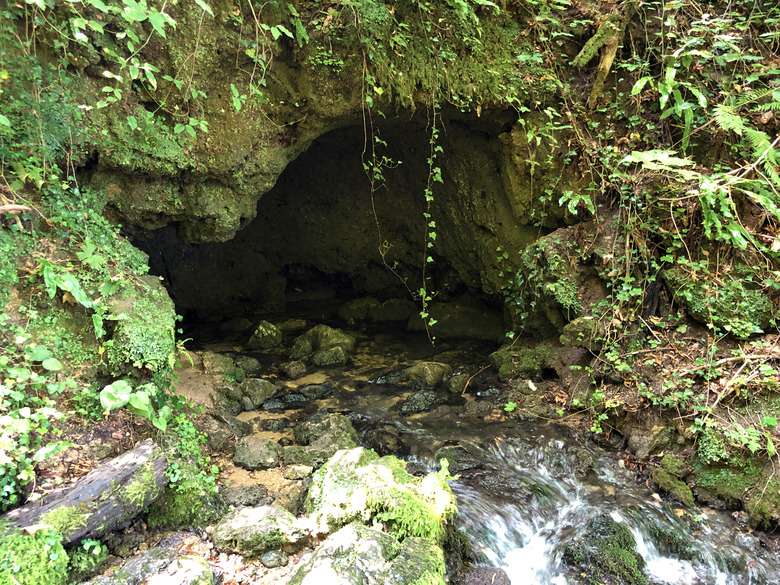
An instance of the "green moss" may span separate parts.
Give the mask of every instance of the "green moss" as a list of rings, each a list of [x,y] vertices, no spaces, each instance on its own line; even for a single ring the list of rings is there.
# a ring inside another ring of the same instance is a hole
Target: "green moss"
[[[533,347],[527,347],[516,345],[510,345],[502,348],[490,355],[491,362],[498,370],[500,380],[508,380],[514,378],[530,378],[536,380],[541,379],[543,366],[551,350],[547,345],[540,345]]]
[[[669,453],[662,458],[661,463],[662,468],[673,476],[680,478],[684,477],[688,471],[689,467],[679,455]]]
[[[148,461],[142,469],[137,472],[132,482],[128,483],[119,493],[120,498],[131,507],[137,509],[141,509],[145,507],[150,500],[154,499],[158,492],[156,477],[153,465]]]
[[[644,561],[636,552],[636,542],[630,531],[624,524],[616,522],[605,515],[591,522],[584,541],[568,545],[564,551],[564,561],[571,566],[573,571],[588,585],[600,585],[604,583],[620,583],[624,585],[648,585],[648,579],[643,573]]]
[[[772,476],[766,482],[762,482],[751,491],[745,502],[745,507],[749,514],[751,525],[758,527],[762,527],[769,530],[776,528],[780,522],[780,480],[776,477]]]
[[[108,364],[113,375],[118,376],[143,369],[155,373],[165,374],[172,369],[175,359],[175,313],[173,304],[167,294],[154,279],[147,281],[147,287],[138,286],[133,290],[126,293],[124,298],[111,304],[112,318],[118,320],[107,352]]]
[[[52,530],[39,530],[32,535],[15,531],[4,536],[0,541],[0,583],[22,585],[64,585],[67,581],[67,573],[68,557],[61,543],[59,535]],[[5,533],[5,526],[0,525],[0,534]]]
[[[689,508],[694,506],[694,499],[692,491],[685,483],[662,468],[655,468],[651,470],[651,477],[653,481],[659,489],[667,493]]]
[[[305,504],[307,513],[331,530],[353,521],[366,522],[380,522],[386,525],[389,532],[399,538],[416,537],[428,538],[440,545],[446,538],[445,527],[457,511],[454,498],[447,482],[448,475],[446,469],[422,478],[413,477],[406,472],[404,464],[393,457],[378,458],[372,451],[360,448],[347,451],[341,451],[314,475],[312,484]]]
[[[697,466],[696,473],[696,484],[711,495],[725,502],[728,507],[739,508],[746,491],[758,484],[761,474],[761,469],[752,464],[747,464],[744,468]]]
[[[204,486],[202,476],[194,465],[181,463],[178,468],[179,474],[176,482],[168,485],[160,498],[156,499],[149,507],[147,517],[147,523],[150,528],[173,528],[185,526],[202,526],[217,520],[222,506],[219,499],[208,486]]]
[[[79,528],[88,526],[84,508],[88,505],[83,504],[75,507],[61,506],[41,516],[40,520],[40,524],[51,526],[56,533],[62,535],[66,535]]]

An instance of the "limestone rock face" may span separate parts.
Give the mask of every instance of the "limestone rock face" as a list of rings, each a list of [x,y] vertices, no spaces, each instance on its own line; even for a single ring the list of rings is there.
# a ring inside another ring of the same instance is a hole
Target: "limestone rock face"
[[[445,568],[442,549],[431,540],[413,537],[407,538],[401,543],[390,534],[358,524],[350,524],[332,535],[318,547],[314,554],[293,576],[290,585],[355,585],[383,585],[389,583],[397,585],[411,585],[415,583],[442,583]]]
[[[215,527],[212,538],[219,551],[234,552],[247,557],[258,557],[271,550],[280,550],[286,552],[295,552],[304,546],[308,539],[308,531],[291,513],[277,505],[271,505],[252,508],[242,508],[228,515]]]

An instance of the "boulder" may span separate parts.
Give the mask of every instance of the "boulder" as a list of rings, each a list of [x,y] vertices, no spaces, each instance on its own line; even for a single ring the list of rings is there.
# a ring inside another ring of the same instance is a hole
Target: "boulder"
[[[426,389],[432,389],[436,387],[445,380],[451,371],[451,367],[445,363],[427,362],[419,362],[402,370],[387,375],[380,379],[381,383],[400,384],[407,384],[419,390]]]
[[[213,585],[215,581],[214,576],[206,560],[193,555],[179,555],[175,550],[155,548],[130,559],[111,576],[97,576],[84,585],[135,585],[161,583],[168,585]]]
[[[276,326],[268,321],[262,320],[255,329],[252,334],[246,345],[247,349],[258,350],[269,349],[281,345],[282,341],[282,331]]]
[[[269,439],[254,435],[250,435],[242,438],[236,443],[234,461],[238,465],[250,470],[265,469],[273,468],[278,466],[282,448],[275,442]]]
[[[284,363],[279,366],[280,372],[290,379],[296,379],[301,377],[306,374],[307,369],[305,363],[298,360]]]
[[[279,387],[266,380],[257,378],[252,378],[243,383],[242,394],[240,403],[247,412],[258,408],[268,399],[272,397],[279,391]]]
[[[254,375],[258,373],[262,368],[261,363],[255,358],[248,356],[239,356],[235,358],[235,363],[237,367],[242,369],[247,375]]]
[[[537,381],[541,379],[546,360],[551,353],[551,348],[547,345],[528,346],[516,344],[509,344],[492,353],[490,357],[491,363],[498,371],[499,380],[506,381],[515,378],[533,379]]]
[[[234,360],[228,356],[213,352],[204,352],[202,356],[202,360],[204,371],[208,374],[225,376],[233,372],[236,367]]]
[[[219,551],[240,554],[246,557],[259,557],[270,550],[278,550],[291,553],[300,550],[308,540],[308,532],[303,524],[286,510],[277,505],[268,505],[259,507],[239,509],[225,517],[215,528],[212,535],[213,542]]]
[[[344,349],[339,346],[334,347],[314,352],[311,357],[311,361],[313,365],[320,367],[338,366],[345,365],[348,361],[348,357]]]
[[[337,347],[341,348],[345,355],[353,351],[356,339],[354,337],[338,329],[332,328],[322,324],[314,327],[296,339],[290,354],[291,359],[296,360],[307,356],[316,351],[322,351]]]
[[[406,472],[406,463],[392,456],[380,457],[375,452],[359,448],[338,451],[314,476],[305,504],[305,509],[312,521],[316,522],[320,531],[324,533],[331,532],[353,521],[383,523],[389,532],[401,539],[411,536],[429,538],[438,544],[444,540],[445,526],[456,512],[455,499],[447,482],[448,473],[446,465],[442,471],[422,477],[415,477]]]
[[[364,585],[382,585],[386,584],[409,585],[424,583],[443,583],[445,568],[442,549],[432,541],[422,538],[408,537],[401,543],[394,537],[380,530],[356,524],[350,524],[332,535],[320,545],[310,559],[299,568],[288,585],[353,585],[357,583]]]
[[[350,449],[357,446],[357,434],[346,416],[337,414],[325,414],[317,413],[306,422],[302,423],[295,427],[294,432],[295,439],[300,445],[285,447],[283,454],[283,459],[286,465],[304,465],[315,468],[320,466],[333,456],[339,449]]]

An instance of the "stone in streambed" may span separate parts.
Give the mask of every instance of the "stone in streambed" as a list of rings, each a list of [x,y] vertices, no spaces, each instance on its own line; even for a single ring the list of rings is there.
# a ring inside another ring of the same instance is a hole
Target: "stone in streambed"
[[[235,464],[250,470],[267,469],[278,466],[282,449],[278,444],[269,439],[253,435],[241,438],[236,444],[234,459]]]
[[[269,349],[281,345],[282,341],[282,331],[273,324],[264,320],[258,324],[247,343],[246,347],[249,349],[258,350]]]
[[[291,513],[277,505],[243,508],[228,515],[215,527],[212,536],[215,545],[219,551],[240,554],[246,557],[258,557],[271,550],[279,550],[292,553],[301,549],[308,541],[308,531]]]

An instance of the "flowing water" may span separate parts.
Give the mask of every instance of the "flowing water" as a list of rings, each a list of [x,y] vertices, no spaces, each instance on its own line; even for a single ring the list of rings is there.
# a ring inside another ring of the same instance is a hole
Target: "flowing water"
[[[402,417],[396,406],[411,390],[385,383],[381,374],[423,358],[447,363],[471,371],[486,363],[486,348],[469,344],[444,345],[434,350],[418,337],[377,330],[360,343],[349,369],[326,371],[335,388],[328,398],[304,407],[311,411],[322,408],[349,414],[364,437],[368,428],[392,428],[407,450],[410,470],[424,472],[437,467],[435,454],[443,446],[457,449],[450,468],[460,475],[451,485],[458,501],[461,528],[469,538],[479,566],[503,568],[513,585],[575,585],[565,551],[592,538],[593,521],[599,518],[625,526],[634,536],[637,551],[644,561],[644,571],[651,585],[780,585],[780,564],[773,540],[738,525],[728,514],[709,509],[683,510],[670,505],[637,480],[636,470],[625,469],[619,454],[604,451],[569,426],[501,420],[491,424],[459,415],[465,400],[482,400],[481,394],[492,394],[495,388],[488,387],[467,397],[449,396],[448,405],[431,414]],[[268,363],[269,355],[252,354]]]

